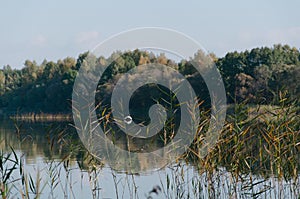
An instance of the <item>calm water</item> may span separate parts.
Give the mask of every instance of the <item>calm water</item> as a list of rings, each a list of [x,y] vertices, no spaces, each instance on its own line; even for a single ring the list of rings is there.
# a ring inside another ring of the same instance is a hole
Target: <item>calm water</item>
[[[86,153],[75,131],[68,122],[43,122],[45,123],[19,122],[15,123],[10,120],[0,121],[0,147],[5,153],[9,153],[12,147],[16,152],[24,167],[23,169],[25,174],[32,177],[34,184],[38,181],[40,182],[41,198],[207,198],[211,197],[222,198],[246,198],[256,196],[263,198],[298,198],[300,194],[299,177],[296,185],[294,181],[279,181],[274,178],[264,179],[258,176],[247,174],[242,175],[243,180],[236,182],[232,174],[222,167],[212,175],[198,168],[197,164],[188,162],[174,162],[161,169],[138,174],[134,174],[119,173],[110,168],[109,165],[92,162],[86,157]],[[23,188],[20,178],[19,169],[14,172],[9,185],[11,191],[10,198],[21,198],[20,192]],[[140,164],[146,164],[152,161],[145,160],[141,160]],[[31,196],[36,195],[31,192]]]

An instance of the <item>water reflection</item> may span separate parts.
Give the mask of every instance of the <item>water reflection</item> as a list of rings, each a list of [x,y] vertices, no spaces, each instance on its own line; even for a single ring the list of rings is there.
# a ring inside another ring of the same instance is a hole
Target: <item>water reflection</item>
[[[9,153],[12,147],[18,154],[19,158],[25,162],[25,171],[36,181],[37,172],[42,178],[42,183],[46,185],[41,198],[48,198],[51,193],[57,198],[118,198],[146,198],[150,195],[154,198],[202,198],[243,198],[247,197],[286,198],[296,198],[300,196],[300,178],[297,170],[293,171],[288,168],[290,164],[284,167],[285,176],[294,176],[293,178],[279,179],[276,174],[277,170],[268,163],[272,162],[266,153],[261,151],[257,144],[261,139],[258,135],[257,128],[248,131],[254,131],[238,139],[244,139],[242,150],[237,154],[235,145],[231,143],[234,139],[227,142],[225,138],[216,153],[220,157],[215,159],[199,159],[190,154],[184,161],[175,162],[158,171],[154,171],[150,173],[134,174],[119,173],[113,170],[105,163],[105,159],[99,161],[90,156],[81,143],[76,131],[68,122],[40,122],[36,123],[24,122],[15,122],[11,120],[1,120],[0,125],[0,148],[5,152]],[[142,156],[134,162],[143,170],[150,167],[154,160]],[[60,185],[53,190],[49,184],[49,180],[55,172],[56,178]],[[18,180],[19,185],[14,182],[14,194],[18,195],[21,184]],[[295,157],[294,167],[298,169],[299,162],[299,152]],[[161,191],[157,194],[151,190],[160,185]],[[237,155],[244,157],[239,164],[232,164],[237,162]],[[17,171],[16,175],[15,179],[19,178]],[[261,141],[261,145],[267,144]],[[224,154],[225,148],[228,153]]]
[[[2,120],[0,123],[0,147],[5,151],[10,152],[12,147],[15,151],[20,151],[28,164],[36,164],[38,160],[49,161],[53,160],[58,161],[63,161],[68,158],[70,160],[70,164],[78,164],[81,169],[86,170],[88,169],[92,160],[96,164],[102,165],[103,163],[107,163],[105,157],[101,157],[101,161],[97,160],[89,155],[88,151],[84,147],[79,138],[76,130],[70,122],[28,122],[8,120]],[[153,165],[155,160],[147,158],[144,154],[137,154],[137,159],[131,160],[130,164],[133,164],[142,171],[147,171]],[[138,143],[130,143],[131,149],[135,148],[138,149],[144,147]],[[123,141],[127,139],[118,139],[119,145],[129,146],[129,144]],[[168,161],[163,161],[157,165],[161,165],[161,167],[166,165]],[[127,157],[118,157],[120,160],[125,158],[125,162]],[[112,152],[111,155],[119,155]]]
[[[17,151],[21,151],[26,158],[26,162],[34,164],[37,158],[41,158],[47,160],[52,159],[56,159],[61,160],[67,153],[67,151],[63,149],[61,144],[68,139],[73,139],[74,142],[77,138],[76,130],[75,132],[68,123],[64,122],[37,122],[24,122],[9,120],[0,120],[0,146],[4,151],[8,151],[12,148]],[[58,139],[60,135],[62,136],[60,142]]]

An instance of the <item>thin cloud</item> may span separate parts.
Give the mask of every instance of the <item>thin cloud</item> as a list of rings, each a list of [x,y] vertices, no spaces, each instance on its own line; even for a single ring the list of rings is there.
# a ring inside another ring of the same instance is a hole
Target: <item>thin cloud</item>
[[[86,48],[88,49],[92,48],[97,45],[100,40],[100,33],[96,31],[90,31],[88,32],[80,32],[76,37],[75,42],[78,46],[82,48]]]
[[[45,46],[47,43],[47,38],[43,35],[38,35],[31,40],[31,44],[32,46],[41,47]]]
[[[266,30],[245,30],[241,32],[238,36],[238,40],[241,45],[244,46],[254,46],[258,44],[263,45],[271,45],[280,43],[283,44],[288,44],[294,46],[296,45],[298,48],[300,45],[300,36],[299,38],[300,32],[300,27],[290,27],[290,28]]]
[[[272,31],[269,31],[267,34],[267,39],[269,39],[269,42],[273,42],[273,43],[277,41],[280,43],[295,44],[299,47],[300,43],[300,36],[299,38],[300,32],[300,27],[291,27],[293,28],[284,29],[280,29]]]

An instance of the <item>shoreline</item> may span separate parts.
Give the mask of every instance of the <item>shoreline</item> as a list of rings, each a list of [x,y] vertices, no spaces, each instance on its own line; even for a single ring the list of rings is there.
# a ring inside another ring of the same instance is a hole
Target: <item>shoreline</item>
[[[25,114],[15,114],[7,115],[3,118],[8,118],[13,120],[22,121],[72,121],[72,114],[64,114],[58,113],[60,114],[41,113],[27,113]]]

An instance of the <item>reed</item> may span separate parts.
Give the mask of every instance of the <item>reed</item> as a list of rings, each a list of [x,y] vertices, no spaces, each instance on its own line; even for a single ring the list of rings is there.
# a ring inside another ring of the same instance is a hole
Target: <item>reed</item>
[[[208,127],[210,119],[210,111],[200,110],[201,122],[195,138],[188,151],[184,154],[168,169],[163,178],[157,180],[157,186],[149,186],[149,190],[142,196],[137,194],[139,187],[135,179],[138,175],[130,174],[124,174],[122,179],[118,178],[119,174],[113,170],[112,175],[114,182],[116,198],[125,198],[123,190],[128,189],[132,198],[149,198],[159,195],[165,198],[258,198],[300,198],[300,187],[299,171],[300,163],[300,121],[299,108],[296,103],[287,103],[287,100],[282,100],[282,104],[278,106],[250,106],[246,104],[236,104],[231,106],[224,127],[214,148],[210,149],[206,156],[202,157],[200,153],[203,142],[203,137]],[[27,172],[22,159],[13,149],[8,153],[0,152],[1,181],[0,188],[2,198],[13,198],[15,193],[19,193],[20,198],[43,198],[45,193],[47,197],[54,198],[58,196],[54,193],[60,192],[64,198],[76,198],[73,186],[76,182],[72,180],[74,165],[83,173],[87,173],[89,181],[92,198],[101,198],[102,189],[100,185],[103,163],[88,153],[78,140],[74,140],[68,130],[49,128],[46,134],[51,152],[50,156],[58,154],[63,155],[59,162],[49,159],[47,163],[46,175],[42,175],[40,170],[33,174]],[[110,112],[106,110],[99,114],[101,118],[106,118],[102,127],[107,128],[107,123],[110,118]],[[191,165],[196,168],[197,176],[184,166]],[[22,126],[16,126],[20,134]],[[164,140],[169,136],[164,132]],[[44,193],[45,187],[50,191]],[[288,183],[289,190],[286,189]]]
[[[232,107],[234,111],[229,114],[223,130],[215,147],[204,158],[200,158],[198,151],[202,147],[201,130],[199,133],[186,156],[191,161],[198,166],[200,174],[206,173],[208,177],[208,185],[212,187],[211,180],[212,176],[215,176],[222,167],[231,173],[231,178],[235,185],[232,189],[237,190],[238,184],[246,182],[247,184],[243,185],[243,190],[239,190],[239,194],[235,190],[232,194],[236,196],[244,193],[251,197],[255,198],[267,193],[276,187],[266,186],[266,182],[271,179],[274,182],[290,182],[293,184],[299,184],[299,174],[300,158],[299,154],[300,148],[300,117],[297,113],[299,110],[295,103],[286,104],[282,103],[281,106],[268,107],[267,110],[260,111],[260,106],[255,107],[244,104],[236,104]],[[277,196],[283,197],[280,184],[277,184]],[[258,176],[265,180],[257,182],[253,179]],[[212,196],[215,196],[215,191],[211,188]],[[295,196],[299,197],[299,193],[294,191]],[[259,185],[264,188],[256,190]],[[206,123],[202,129],[205,129]],[[281,101],[286,102],[286,100]]]

